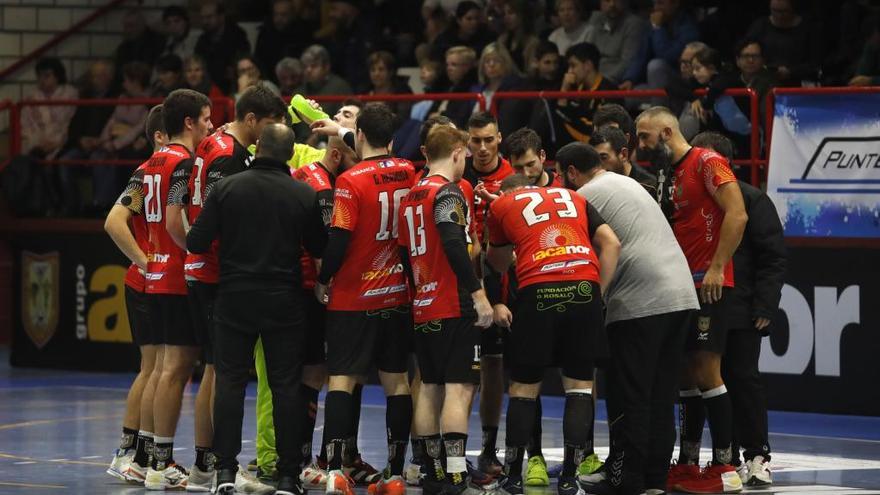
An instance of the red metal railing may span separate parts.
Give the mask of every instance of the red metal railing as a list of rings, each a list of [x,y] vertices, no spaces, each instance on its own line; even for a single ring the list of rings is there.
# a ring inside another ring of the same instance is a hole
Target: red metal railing
[[[0,171],[8,164],[12,157],[19,153],[15,146],[17,141],[14,137],[20,134],[16,128],[19,124],[20,120],[18,114],[19,108],[15,103],[10,100],[5,100],[0,103],[0,112],[6,111],[8,114],[8,126],[6,131],[9,135],[8,151],[8,156],[0,162]]]

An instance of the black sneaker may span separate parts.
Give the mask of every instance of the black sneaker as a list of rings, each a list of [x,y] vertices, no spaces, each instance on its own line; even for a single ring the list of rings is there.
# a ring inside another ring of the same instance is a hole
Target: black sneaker
[[[589,495],[614,495],[618,492],[611,484],[608,480],[602,480],[597,483],[593,483],[589,485],[584,485],[583,488],[584,492]]]
[[[275,495],[303,495],[305,492],[298,477],[288,476],[280,476]]]
[[[217,483],[216,494],[221,495],[233,495],[235,492],[235,482],[238,469],[219,469],[217,476]]]
[[[503,470],[503,465],[497,457],[496,452],[482,452],[477,459],[477,466],[478,470],[492,476],[497,476],[501,474]]]
[[[502,486],[504,490],[511,495],[522,495],[524,492],[524,488],[522,476],[509,476]]]
[[[558,495],[585,495],[585,492],[581,488],[576,478],[574,477],[560,477],[558,482],[557,489]]]

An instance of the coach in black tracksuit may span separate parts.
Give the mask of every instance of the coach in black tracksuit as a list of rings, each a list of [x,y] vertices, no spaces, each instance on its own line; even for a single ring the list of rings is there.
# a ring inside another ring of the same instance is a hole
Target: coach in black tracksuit
[[[769,334],[769,325],[779,305],[786,267],[786,253],[782,227],[776,208],[768,196],[759,189],[739,181],[749,219],[741,242],[733,257],[735,286],[730,293],[728,303],[731,329],[722,363],[722,376],[730,394],[734,410],[734,439],[744,450],[743,457],[747,462],[759,455],[770,461],[766,398],[758,368],[761,338]],[[738,458],[738,449],[733,455]]]
[[[214,315],[216,387],[214,411],[214,447],[218,467],[217,493],[233,493],[240,449],[245,389],[253,362],[254,347],[258,337],[263,340],[269,384],[272,391],[278,455],[279,494],[302,493],[299,477],[301,422],[297,420],[307,405],[298,393],[302,367],[306,326],[302,298],[300,260],[303,245],[315,258],[320,258],[326,243],[326,234],[315,192],[307,185],[291,178],[287,164],[294,142],[294,132],[280,124],[270,124],[262,131],[255,159],[247,170],[218,182],[187,237],[187,249],[194,253],[205,253],[215,239],[220,242],[219,255],[220,276]]]

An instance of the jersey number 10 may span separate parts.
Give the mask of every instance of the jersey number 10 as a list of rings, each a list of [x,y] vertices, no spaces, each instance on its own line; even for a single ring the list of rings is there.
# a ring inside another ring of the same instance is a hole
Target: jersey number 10
[[[379,230],[376,235],[376,240],[381,241],[398,238],[398,215],[401,201],[406,197],[409,192],[409,188],[401,188],[393,191],[391,200],[389,200],[389,191],[381,191],[378,196],[379,208],[381,213]]]

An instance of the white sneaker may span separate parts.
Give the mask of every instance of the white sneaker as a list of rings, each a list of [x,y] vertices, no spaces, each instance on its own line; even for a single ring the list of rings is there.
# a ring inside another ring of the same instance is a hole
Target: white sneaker
[[[186,486],[186,491],[191,492],[213,492],[216,487],[216,471],[214,470],[203,471],[195,465],[193,465],[190,470]]]
[[[162,470],[155,470],[151,467],[147,472],[144,483],[146,489],[158,491],[167,490],[184,490],[187,486],[188,474],[184,468],[176,464],[173,464]]]
[[[108,474],[122,481],[127,481],[123,473],[124,473],[128,465],[132,462],[134,455],[134,449],[117,449],[114,454],[114,456],[109,467],[106,471]]]
[[[405,481],[407,485],[414,486],[420,486],[424,476],[421,471],[421,467],[416,464],[409,464],[406,468],[403,476]]]
[[[763,456],[757,455],[750,461],[743,464],[748,464],[748,479],[743,483],[752,486],[768,486],[772,484],[770,461],[766,461]]]
[[[744,485],[746,484],[749,478],[749,466],[747,461],[742,461],[739,466],[736,466],[736,470],[741,480]]]
[[[300,480],[304,488],[310,488],[312,489],[325,487],[326,485],[328,475],[327,470],[321,467],[318,463],[316,459],[313,459],[311,463],[304,468],[300,475]]]
[[[132,483],[143,484],[145,480],[148,469],[148,466],[142,466],[132,459],[132,461],[126,465],[125,469],[122,472],[123,477],[127,482]]]
[[[250,473],[243,466],[239,466],[235,481],[235,492],[241,494],[264,495],[274,494],[275,488],[262,482]]]

